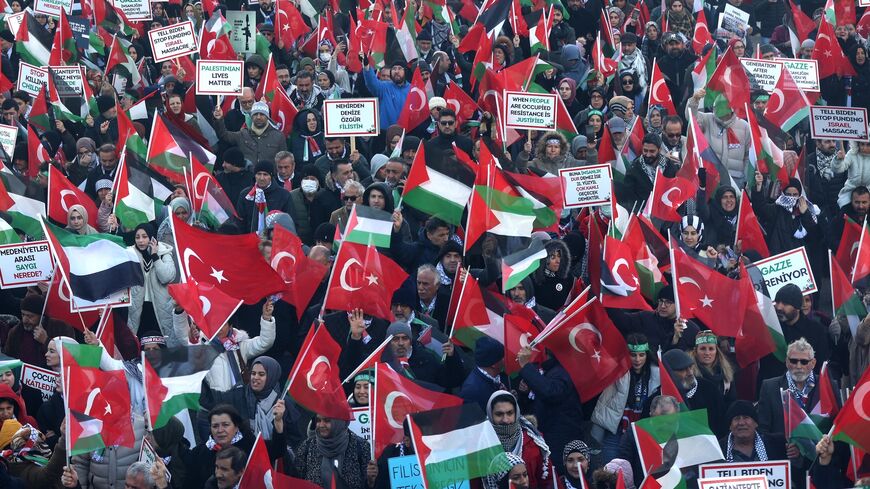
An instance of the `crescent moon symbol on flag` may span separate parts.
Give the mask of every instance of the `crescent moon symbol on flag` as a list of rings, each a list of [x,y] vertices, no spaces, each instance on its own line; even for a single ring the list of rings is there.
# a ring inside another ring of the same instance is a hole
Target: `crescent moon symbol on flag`
[[[393,415],[393,408],[394,404],[398,398],[403,397],[411,401],[405,394],[397,391],[394,391],[387,395],[384,405],[385,412],[389,425],[395,429],[402,429],[403,426],[401,422],[396,421]],[[404,414],[401,418],[404,419]]]
[[[313,391],[318,392],[325,383],[325,379],[318,375],[313,380],[319,384],[315,387],[312,382],[312,376],[315,376],[318,365],[323,364],[327,366],[327,372],[332,369],[326,356],[321,355],[315,359],[306,375],[306,379],[308,388]]]

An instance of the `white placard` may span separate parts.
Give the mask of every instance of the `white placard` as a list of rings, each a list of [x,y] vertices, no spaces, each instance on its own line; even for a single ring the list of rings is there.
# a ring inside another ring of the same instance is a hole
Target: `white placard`
[[[769,488],[786,489],[790,488],[790,461],[786,460],[780,460],[776,461],[735,463],[713,463],[701,465],[699,469],[699,478],[706,479],[729,477],[740,477],[761,475],[766,477]]]
[[[193,27],[192,21],[188,21],[149,31],[148,36],[151,44],[154,61],[158,63],[171,59],[198,52],[197,42]]]
[[[49,75],[54,75],[54,83],[59,97],[80,97],[84,96],[84,90],[85,76],[84,67],[80,65],[73,66],[49,66]]]
[[[810,106],[810,120],[811,138],[816,139],[827,139],[857,141],[870,141],[870,136],[868,132],[867,109],[858,107]]]
[[[151,3],[150,0],[113,0],[114,6],[123,12],[130,21],[147,21],[152,19]]]
[[[777,58],[774,60],[782,62],[789,72],[798,87],[805,91],[816,92],[820,91],[818,64],[818,60],[810,59]]]
[[[36,366],[24,363],[21,370],[21,377],[20,381],[22,385],[38,390],[41,394],[42,400],[47,401],[54,394],[57,382],[58,373]]]
[[[709,479],[698,479],[699,489],[768,489],[768,484],[765,476],[748,476],[746,477],[732,477]]]
[[[372,436],[370,412],[369,407],[359,407],[355,408],[352,408],[353,419],[349,422],[348,427],[349,431],[358,435],[370,443],[372,442]]]
[[[773,298],[778,290],[788,284],[794,284],[798,286],[804,295],[816,292],[818,289],[804,246],[755,262],[750,266],[757,268],[760,272],[769,297]],[[760,284],[756,284],[756,289],[760,288]]]
[[[519,130],[554,130],[556,114],[556,94],[542,94],[522,92],[504,91],[504,100],[505,128]]]
[[[35,0],[34,5],[34,11],[43,14],[58,18],[60,17],[62,7],[68,13],[72,13],[73,4],[73,0]]]
[[[608,163],[581,167],[560,169],[559,174],[564,208],[572,208],[606,204],[610,203],[612,187],[612,178],[611,167]]]
[[[18,132],[18,128],[10,125],[0,124],[0,147],[2,147],[6,155],[11,159],[14,152],[14,148],[17,140]]]
[[[255,35],[257,31],[256,13],[253,9],[246,11],[227,11],[226,15],[227,23],[231,25],[231,30],[229,34],[231,44],[237,53],[254,53],[256,50],[256,39]]]
[[[143,437],[140,450],[138,461],[145,462],[148,466],[152,466],[158,456],[155,450],[149,441],[147,437]]]
[[[37,96],[42,88],[48,84],[48,71],[22,61],[19,64],[19,69],[17,83],[17,89],[25,92],[33,96]]]
[[[769,93],[773,91],[780,76],[782,68],[782,62],[749,58],[741,58],[740,60],[744,68],[747,72],[750,83],[751,90],[762,90]]]
[[[14,14],[8,15],[4,18],[6,22],[8,28],[12,34],[16,37],[20,26],[23,22],[23,19],[27,11],[33,13],[29,6],[24,11]]]
[[[724,29],[742,38],[746,37],[746,33],[750,18],[750,14],[730,4],[725,4],[724,12],[719,15],[719,28]]]
[[[870,0],[858,0],[858,5],[861,7],[866,7],[870,6]]]
[[[36,241],[34,242],[20,243],[0,246],[0,289],[13,288],[34,285],[50,279],[54,267],[48,241]]]
[[[379,117],[378,100],[374,98],[361,98],[359,99],[342,99],[326,100],[323,105],[324,117],[324,136],[329,137],[354,136],[370,136],[379,134]]]
[[[110,306],[113,308],[126,307],[130,307],[130,289],[124,289],[111,294],[109,297],[92,302],[78,297],[72,296],[67,285],[64,281],[67,296],[70,297],[69,303],[71,312],[75,313],[102,309],[106,306]]]
[[[196,80],[196,95],[239,95],[242,93],[244,74],[244,61],[211,61],[197,60]]]

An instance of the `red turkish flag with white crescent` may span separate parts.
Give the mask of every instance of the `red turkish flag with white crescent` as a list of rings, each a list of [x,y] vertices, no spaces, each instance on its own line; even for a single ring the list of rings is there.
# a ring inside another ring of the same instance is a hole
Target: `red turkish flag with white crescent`
[[[278,224],[273,230],[272,249],[270,264],[284,280],[286,287],[282,295],[282,300],[294,306],[296,310],[298,319],[302,317],[312,297],[328,271],[327,267],[305,256],[300,238]]]
[[[325,309],[350,311],[358,308],[367,314],[392,321],[394,317],[390,307],[393,293],[404,282],[408,275],[402,268],[389,258],[380,254],[375,247],[344,241],[340,247],[333,266],[325,303]]]
[[[49,218],[59,223],[68,224],[68,218],[69,208],[77,204],[83,206],[88,214],[87,219],[87,223],[91,226],[97,228],[97,215],[98,211],[93,199],[74,185],[53,165],[49,165],[48,178],[48,210]]]
[[[413,131],[416,127],[425,122],[430,118],[430,113],[428,105],[428,100],[425,83],[422,78],[419,68],[415,68],[411,84],[403,108],[397,121],[397,125],[405,128],[407,134]]]
[[[663,106],[667,111],[669,115],[678,115],[673,101],[672,96],[662,73],[655,59],[652,66],[652,71],[650,85],[648,106],[651,107],[655,105]]]
[[[289,395],[299,404],[319,415],[331,418],[349,420],[353,417],[339,378],[338,364],[341,348],[323,325],[317,327],[313,335],[309,334],[291,371],[288,388]]]

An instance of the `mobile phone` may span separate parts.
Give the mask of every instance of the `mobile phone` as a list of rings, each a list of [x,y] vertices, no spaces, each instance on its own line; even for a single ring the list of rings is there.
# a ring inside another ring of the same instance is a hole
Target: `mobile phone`
[[[590,125],[586,125],[586,134],[587,140],[594,140],[596,137],[596,135],[594,127]]]

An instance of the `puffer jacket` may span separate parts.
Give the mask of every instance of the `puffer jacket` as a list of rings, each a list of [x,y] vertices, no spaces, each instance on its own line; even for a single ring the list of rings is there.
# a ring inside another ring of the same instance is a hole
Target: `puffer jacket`
[[[834,159],[832,166],[835,173],[847,172],[847,178],[845,184],[839,192],[837,204],[841,207],[850,203],[851,199],[851,193],[857,186],[870,186],[870,155],[862,154],[858,152],[858,146],[856,143],[848,152],[843,160]]]
[[[623,414],[629,395],[630,380],[631,372],[626,372],[618,381],[610,385],[603,391],[599,397],[591,417],[592,422],[615,435],[622,419]],[[659,367],[652,365],[650,368],[650,374],[647,391],[650,394],[660,387],[660,372]]]
[[[82,489],[123,489],[125,485],[125,480],[127,468],[138,460],[141,447],[141,442],[145,433],[145,421],[143,415],[133,413],[133,429],[136,442],[133,448],[115,446],[106,448],[99,457],[99,461],[95,460],[94,454],[90,453],[76,456],[72,460]]]
[[[686,118],[693,116],[700,126],[708,141],[710,147],[734,181],[737,188],[743,188],[746,182],[745,167],[748,160],[751,137],[750,127],[747,122],[735,116],[725,123],[711,113],[699,112],[699,101],[690,97],[686,109]],[[733,132],[736,142],[729,142],[729,130]],[[723,169],[719,168],[721,175]]]
[[[144,265],[140,262],[145,279],[145,285],[131,287],[131,301],[128,319],[128,324],[134,333],[138,333],[140,320],[147,289],[150,295],[150,301],[153,307],[162,335],[169,337],[168,346],[181,346],[183,342],[173,334],[172,321],[173,303],[168,291],[168,285],[176,280],[177,274],[173,251],[173,247],[160,241],[157,252],[158,259],[154,261],[151,271],[145,272]],[[135,245],[130,247],[138,255]]]
[[[223,118],[216,120],[215,127],[216,133],[219,138],[229,144],[238,146],[246,160],[255,164],[262,160],[274,161],[274,157],[278,152],[287,150],[287,141],[282,132],[269,125],[262,134],[258,135],[248,128],[243,128],[239,131],[228,131]]]

